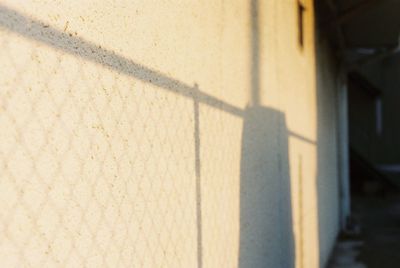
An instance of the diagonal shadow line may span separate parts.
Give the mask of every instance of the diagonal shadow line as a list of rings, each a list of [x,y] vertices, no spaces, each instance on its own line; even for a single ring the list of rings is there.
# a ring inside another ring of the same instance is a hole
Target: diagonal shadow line
[[[60,31],[49,25],[37,20],[32,19],[27,16],[22,14],[17,11],[0,4],[0,27],[19,34],[24,37],[50,46],[63,51],[74,56],[79,57],[135,78],[144,82],[152,84],[156,86],[188,98],[195,99],[199,102],[227,112],[236,116],[243,117],[243,109],[234,106],[198,90],[194,87],[175,79],[169,77],[159,72],[146,67],[104,48],[80,37],[71,36],[70,34]]]
[[[316,145],[316,141],[312,140],[297,133],[290,130],[288,130],[288,135],[301,141],[305,143],[311,144],[312,145]]]
[[[232,115],[240,117],[244,117],[244,110],[214,97],[199,90],[195,86],[191,86],[176,79],[171,78],[160,72],[151,69],[115,53],[80,37],[71,36],[70,34],[60,31],[40,21],[32,19],[24,15],[17,11],[0,4],[0,28],[7,29],[24,37],[47,45],[65,52],[71,55],[82,58],[91,62],[102,65],[107,68],[135,78],[139,80],[180,95],[184,97],[192,99],[198,103],[204,104],[226,112]],[[316,142],[290,131],[289,135],[311,144],[316,144]],[[253,71],[259,70],[259,62],[252,67]],[[258,93],[254,92],[253,98],[258,101]],[[252,81],[258,87],[258,81]],[[255,59],[254,54],[251,58]]]

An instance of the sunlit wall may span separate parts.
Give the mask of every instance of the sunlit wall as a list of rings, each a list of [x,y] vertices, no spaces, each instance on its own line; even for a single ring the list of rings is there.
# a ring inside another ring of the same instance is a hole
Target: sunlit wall
[[[0,196],[0,263],[5,267],[271,267],[318,267],[327,261],[338,227],[338,202],[337,181],[335,68],[326,45],[315,37],[312,1],[277,0],[227,1],[126,1],[122,0],[46,1],[2,0],[0,4]]]

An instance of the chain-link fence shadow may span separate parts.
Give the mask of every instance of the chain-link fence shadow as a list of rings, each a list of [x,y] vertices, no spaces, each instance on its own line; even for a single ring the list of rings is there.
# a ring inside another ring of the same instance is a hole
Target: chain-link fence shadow
[[[282,252],[294,253],[291,212],[290,187],[287,140],[289,135],[297,135],[286,129],[284,114],[261,106],[256,102],[245,110],[203,92],[200,84],[189,85],[139,64],[70,33],[61,31],[0,5],[0,60],[4,71],[0,77],[0,157],[1,187],[0,234],[0,259],[4,267],[195,267],[247,267],[252,263],[261,263],[268,254],[276,253],[269,261],[293,264]],[[253,96],[258,96],[259,77],[251,83]],[[259,67],[257,62],[251,71],[258,77]],[[259,56],[257,52],[251,55],[254,61]],[[270,243],[275,239],[281,239],[279,243]]]
[[[200,152],[200,112],[215,118],[213,130],[216,135],[229,131],[220,122],[241,117],[242,110],[202,93],[196,86],[190,86],[135,63],[114,53],[66,32],[62,32],[1,5],[0,10],[0,24],[2,33],[0,57],[4,71],[0,81],[0,124],[3,130],[0,135],[1,203],[0,259],[5,267],[89,266],[94,267],[185,267],[189,264],[203,265],[203,238],[218,240],[219,244],[209,247],[210,264],[220,266],[232,266],[235,261],[232,257],[233,251],[220,245],[230,243],[231,227],[216,233],[202,234],[202,206],[216,213],[218,217],[207,217],[205,224],[211,226],[210,230],[220,230],[221,223],[232,220],[235,216],[230,208],[238,193],[228,188],[230,170],[219,165],[232,163],[230,154],[223,151],[218,153]],[[210,187],[227,190],[206,194],[209,203],[201,205],[202,185],[200,180],[201,166],[200,157],[206,157],[216,164],[208,167]],[[228,120],[206,109],[201,111],[203,104],[229,114]],[[232,145],[229,140],[220,141],[219,146],[229,149]]]

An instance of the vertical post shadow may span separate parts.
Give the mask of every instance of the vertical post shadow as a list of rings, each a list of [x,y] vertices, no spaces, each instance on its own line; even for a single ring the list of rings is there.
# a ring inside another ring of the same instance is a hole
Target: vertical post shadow
[[[193,100],[194,104],[194,132],[195,154],[195,165],[196,187],[196,212],[197,234],[197,268],[203,268],[202,251],[203,247],[202,238],[202,213],[201,208],[202,210],[201,186],[201,173],[200,150],[200,132],[199,109],[199,103],[198,98],[195,97]],[[194,88],[196,94],[198,91],[198,85],[196,84]]]
[[[258,0],[251,0],[250,7],[250,24],[251,30],[250,28],[251,36],[251,49],[250,53],[251,61],[250,75],[251,79],[251,104],[255,106],[259,105],[260,93],[260,77],[259,79],[260,71],[260,41],[259,30],[260,32],[259,25],[259,5]]]
[[[259,15],[260,11],[259,0],[251,0],[250,5],[251,48],[250,55],[251,62],[250,69],[250,90],[251,104],[243,113],[243,123],[240,178],[240,229],[239,268],[276,267],[292,268],[295,264],[295,255],[291,199],[291,191],[288,138],[290,134],[286,126],[285,115],[281,112],[260,105],[260,34]]]
[[[288,133],[285,123],[285,118],[282,113],[272,109],[258,106],[247,109],[244,124],[242,143],[241,176],[240,191],[240,244],[239,267],[243,268],[264,267],[283,267],[287,268],[294,267],[295,256],[294,243],[294,237],[292,228],[291,186],[289,173],[288,146]]]

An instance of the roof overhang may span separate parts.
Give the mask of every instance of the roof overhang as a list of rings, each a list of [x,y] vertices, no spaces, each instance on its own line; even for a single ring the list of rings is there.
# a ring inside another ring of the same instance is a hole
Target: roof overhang
[[[341,59],[348,65],[360,64],[390,56],[400,51],[399,46],[400,22],[400,0],[316,0],[318,12],[318,20],[322,31],[327,33],[330,38],[333,45]]]

